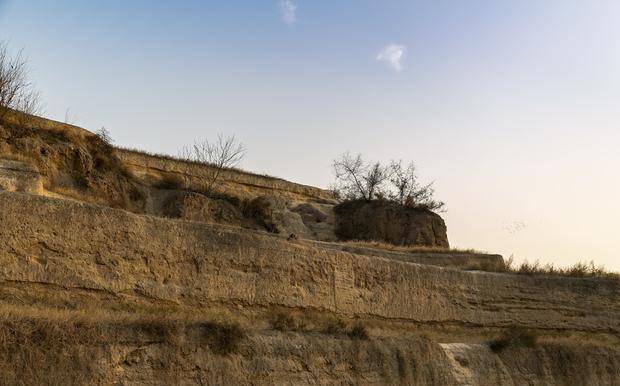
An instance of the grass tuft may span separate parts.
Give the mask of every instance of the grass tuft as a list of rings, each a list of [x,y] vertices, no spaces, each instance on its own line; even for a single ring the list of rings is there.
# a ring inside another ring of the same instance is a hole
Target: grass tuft
[[[444,248],[440,247],[418,246],[401,246],[383,242],[377,241],[351,240],[342,243],[343,245],[353,247],[372,248],[405,253],[441,253],[464,254],[486,254],[486,252],[479,251],[471,249]]]
[[[347,331],[347,335],[350,339],[357,340],[367,340],[369,339],[369,335],[367,330],[365,326],[364,326],[360,323],[355,324],[350,330]]]
[[[577,278],[582,278],[603,279],[620,281],[620,273],[609,271],[604,267],[595,265],[593,261],[588,263],[580,262],[568,267],[557,267],[552,264],[543,264],[538,261],[532,263],[525,261],[518,265],[514,263],[514,259],[511,257],[506,261],[504,266],[498,271],[531,276],[555,276]]]

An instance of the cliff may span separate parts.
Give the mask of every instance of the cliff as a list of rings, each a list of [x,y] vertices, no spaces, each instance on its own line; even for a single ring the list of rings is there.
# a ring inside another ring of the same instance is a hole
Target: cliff
[[[535,384],[560,384],[581,374],[580,360],[594,352],[603,361],[588,359],[593,372],[584,378],[584,385],[596,378],[601,384],[614,384],[618,374],[610,367],[618,362],[617,335],[620,330],[620,284],[615,281],[521,276],[482,272],[469,272],[311,247],[268,234],[231,227],[149,217],[103,207],[24,194],[0,192],[0,212],[4,218],[0,244],[2,293],[16,305],[25,299],[44,299],[45,308],[71,303],[73,309],[143,309],[165,305],[170,309],[210,317],[214,309],[231,306],[251,320],[237,353],[223,355],[192,345],[180,348],[189,351],[187,361],[200,364],[178,373],[179,364],[167,363],[167,377],[202,377],[206,383],[216,383],[225,376],[246,383],[263,373],[265,384],[289,378],[296,360],[304,370],[294,376],[295,384],[332,383],[336,378],[351,384],[405,381],[411,384],[467,384],[463,379],[476,380],[473,384],[519,384],[527,379]],[[140,383],[161,384],[151,366],[171,349],[169,342],[142,344],[136,337],[132,347],[102,360],[97,366],[148,367],[147,373],[125,368],[122,376]],[[300,313],[300,319],[319,325],[321,316],[369,325],[370,339],[359,339],[318,327],[291,327],[293,331],[273,331],[269,324],[274,309]],[[537,347],[515,347],[496,355],[483,340],[504,329],[538,329],[548,340]],[[112,342],[98,342],[98,351]],[[340,359],[335,362],[323,362],[330,356]],[[522,373],[522,366],[530,366],[528,375]],[[369,366],[368,355],[378,359]],[[427,338],[428,334],[440,334],[438,339]],[[192,334],[183,326],[183,334]],[[210,373],[211,365],[219,370]]]
[[[227,170],[216,194],[204,194],[204,180],[212,171],[209,166],[113,148],[86,132],[50,123],[37,128],[0,127],[0,376],[4,384],[99,385],[287,384],[527,385],[620,385],[620,281],[610,279],[505,273],[502,256],[439,248],[408,248],[361,242],[344,242],[340,239],[378,238],[398,244],[448,245],[443,220],[433,213],[399,213],[375,203],[363,203],[340,214],[328,191],[237,170]],[[358,234],[342,234],[348,226]]]

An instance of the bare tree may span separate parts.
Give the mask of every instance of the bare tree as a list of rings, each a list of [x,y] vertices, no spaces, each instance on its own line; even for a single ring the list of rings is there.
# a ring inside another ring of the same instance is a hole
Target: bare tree
[[[425,208],[431,210],[441,210],[445,205],[443,202],[434,200],[434,190],[432,182],[426,185],[422,185],[418,181],[415,164],[411,162],[405,167],[403,167],[402,161],[392,161],[390,167],[392,170],[390,180],[392,187],[391,199],[402,205],[412,207]]]
[[[219,180],[224,169],[236,167],[244,157],[246,150],[242,143],[237,140],[235,136],[225,136],[219,133],[216,141],[212,142],[208,140],[195,141],[194,145],[189,147],[183,147],[179,153],[180,158],[190,161],[204,163],[213,166],[215,170],[207,181],[206,194],[212,193],[213,188]]]
[[[28,79],[28,68],[27,61],[24,57],[21,51],[14,57],[10,56],[6,43],[0,42],[0,118],[4,118],[9,111],[14,110],[26,114],[34,115],[40,110],[39,96],[32,84]]]
[[[378,162],[371,164],[364,162],[360,154],[353,156],[349,153],[345,153],[333,162],[333,166],[337,181],[337,185],[336,189],[342,198],[347,199],[362,199],[369,201],[384,195],[384,185],[391,175],[391,170],[389,166],[385,166]]]
[[[348,152],[335,159],[333,165],[337,183],[331,188],[337,198],[341,200],[355,200],[362,199],[368,201],[379,199],[388,199],[404,206],[434,210],[441,210],[445,203],[434,200],[434,193],[433,183],[423,185],[419,183],[414,163],[410,163],[404,167],[402,161],[393,161],[388,165],[383,165],[379,162],[366,163],[360,154],[353,156]]]
[[[403,168],[402,161],[391,161],[391,167],[393,171],[390,181],[395,190],[391,197],[395,201],[404,206],[407,199],[417,188],[418,184],[415,166],[412,162]]]

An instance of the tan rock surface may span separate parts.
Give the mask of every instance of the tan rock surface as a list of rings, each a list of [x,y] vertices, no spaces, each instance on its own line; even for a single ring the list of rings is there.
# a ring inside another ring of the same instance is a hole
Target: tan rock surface
[[[3,226],[0,236],[0,279],[52,284],[68,288],[80,288],[129,296],[141,296],[183,304],[207,305],[212,302],[226,302],[259,306],[275,305],[329,310],[344,315],[360,315],[418,322],[455,323],[482,326],[519,326],[559,330],[566,329],[617,333],[620,329],[620,284],[613,281],[548,277],[532,277],[481,272],[470,272],[420,265],[305,246],[261,233],[223,226],[170,220],[132,214],[119,210],[17,193],[0,192],[0,210]]]

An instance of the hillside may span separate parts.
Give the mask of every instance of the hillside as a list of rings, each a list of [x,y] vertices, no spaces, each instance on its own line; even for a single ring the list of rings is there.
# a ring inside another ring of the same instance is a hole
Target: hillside
[[[86,130],[38,118],[25,126],[9,121],[0,126],[0,311],[0,377],[6,384],[101,385],[360,384],[455,385],[620,385],[620,282],[611,278],[577,278],[547,275],[519,275],[506,271],[502,256],[449,249],[447,229],[440,216],[429,211],[397,212],[392,208],[367,206],[343,209],[328,191],[239,170],[226,170],[216,192],[205,192],[204,179],[214,171],[210,166],[130,150],[116,149]],[[397,248],[379,243],[351,241],[368,235],[417,241],[415,246]]]

